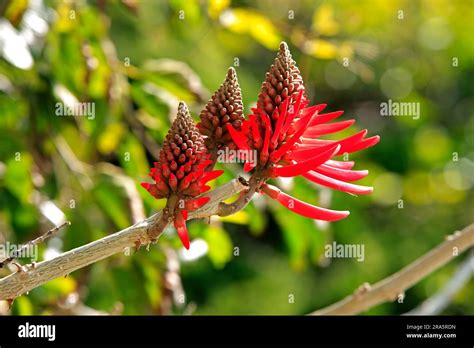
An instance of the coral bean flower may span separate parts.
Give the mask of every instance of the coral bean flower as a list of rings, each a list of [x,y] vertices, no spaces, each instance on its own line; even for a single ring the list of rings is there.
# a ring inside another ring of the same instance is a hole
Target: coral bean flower
[[[210,201],[208,197],[197,197],[211,188],[206,183],[222,174],[222,170],[204,171],[212,162],[209,158],[209,154],[204,144],[204,139],[195,126],[187,107],[184,102],[180,102],[177,115],[167,135],[159,155],[159,161],[155,162],[149,174],[156,183],[140,183],[155,199],[168,198],[167,207],[172,215],[177,232],[185,248],[189,250],[189,238],[185,222],[189,213]]]
[[[296,213],[310,218],[328,221],[337,221],[349,215],[349,211],[335,211],[314,206],[296,199],[265,183],[267,179],[281,177],[294,177],[300,175],[317,184],[352,194],[366,194],[372,192],[372,188],[351,183],[368,175],[368,170],[352,170],[354,162],[336,160],[334,157],[348,153],[352,153],[373,146],[379,142],[379,136],[365,138],[368,130],[363,130],[347,138],[340,140],[326,140],[319,137],[342,131],[355,123],[354,119],[330,123],[329,122],[341,116],[344,111],[336,111],[323,114],[326,104],[320,104],[308,107],[309,102],[305,92],[302,77],[290,53],[287,45],[283,42],[280,46],[276,59],[266,75],[256,107],[252,109],[252,113],[243,123],[240,131],[228,126],[228,131],[237,146],[242,150],[258,152],[258,163],[247,162],[244,167],[246,171],[257,169],[264,179],[260,187],[261,191]]]

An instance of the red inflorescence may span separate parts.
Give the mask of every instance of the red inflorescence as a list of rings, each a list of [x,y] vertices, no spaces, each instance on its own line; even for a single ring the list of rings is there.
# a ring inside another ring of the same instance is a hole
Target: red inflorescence
[[[244,167],[246,171],[257,168],[264,178],[291,177],[300,175],[315,183],[353,194],[366,194],[372,192],[372,188],[350,183],[364,177],[369,173],[365,170],[351,170],[355,162],[336,161],[333,157],[361,150],[375,145],[379,140],[379,136],[365,138],[368,130],[363,130],[356,134],[341,140],[325,140],[318,137],[341,131],[353,125],[355,120],[327,123],[343,115],[343,111],[339,111],[321,114],[327,104],[306,107],[309,102],[306,95],[301,75],[293,60],[286,44],[282,43],[274,63],[269,70],[263,83],[256,108],[252,109],[253,113],[243,123],[240,131],[228,126],[229,133],[239,149],[247,151],[258,151],[258,161],[247,162]],[[324,209],[305,203],[283,193],[267,184],[262,184],[261,191],[293,211],[311,218],[329,221],[339,220],[347,216],[349,212]]]
[[[189,212],[198,208],[209,201],[208,197],[197,197],[211,188],[205,184],[219,176],[223,171],[205,171],[206,167],[212,163],[204,143],[204,139],[197,129],[185,104],[180,102],[177,115],[167,135],[159,156],[159,161],[155,162],[149,174],[155,183],[144,183],[140,184],[157,199],[168,198],[168,202],[175,202],[174,206],[168,207],[173,213],[175,227],[184,246],[189,249],[189,239],[185,222]]]

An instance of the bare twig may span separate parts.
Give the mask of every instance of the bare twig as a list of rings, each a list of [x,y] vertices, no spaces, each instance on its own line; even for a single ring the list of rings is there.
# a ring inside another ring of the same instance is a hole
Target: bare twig
[[[353,315],[364,311],[374,306],[387,301],[393,301],[406,290],[465,250],[474,245],[474,224],[470,224],[461,231],[448,236],[447,240],[401,270],[371,286],[367,283],[364,284],[351,295],[334,304],[311,313],[311,315]]]
[[[28,248],[43,242],[45,240],[50,237],[55,233],[65,226],[72,224],[68,221],[64,222],[58,226],[56,226],[37,238],[24,244],[14,252],[7,258],[1,261],[0,264],[0,268],[2,268],[7,264],[11,262],[15,259],[21,257],[22,253]]]
[[[465,260],[461,263],[453,277],[445,284],[441,290],[407,313],[404,315],[439,315],[449,304],[453,298],[468,282],[474,275],[474,248],[469,254]]]
[[[153,240],[150,236],[149,232],[162,217],[161,211],[152,216],[136,224],[125,229],[88,244],[66,252],[59,255],[51,259],[37,263],[34,267],[30,265],[24,267],[25,271],[15,273],[0,279],[0,300],[8,300],[13,299],[49,281],[66,275],[78,269],[82,268],[106,258],[114,254],[128,250],[130,248],[143,244],[149,244]],[[212,216],[217,214],[219,203],[237,194],[246,188],[239,179],[235,179],[227,183],[206,194],[211,199],[208,203],[196,210],[189,213],[189,218],[200,218]]]

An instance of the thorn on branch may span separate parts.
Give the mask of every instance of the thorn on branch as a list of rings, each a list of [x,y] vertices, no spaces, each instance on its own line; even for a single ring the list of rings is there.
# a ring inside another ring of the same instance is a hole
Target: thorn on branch
[[[364,294],[371,290],[371,285],[367,282],[365,282],[356,289],[354,293],[354,296],[357,298],[361,297]]]
[[[27,272],[23,266],[18,263],[14,261],[9,262],[16,267],[17,267],[17,272],[20,273],[25,273]]]

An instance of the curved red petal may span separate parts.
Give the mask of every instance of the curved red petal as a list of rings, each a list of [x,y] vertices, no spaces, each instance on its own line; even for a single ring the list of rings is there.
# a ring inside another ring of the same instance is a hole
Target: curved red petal
[[[372,187],[370,187],[352,184],[342,181],[317,173],[313,171],[308,172],[301,175],[311,181],[318,184],[341,191],[353,194],[368,194],[374,191]]]
[[[324,175],[338,180],[349,181],[356,181],[362,179],[368,175],[368,170],[348,170],[337,168],[332,167],[325,164],[323,164],[313,170]]]
[[[337,211],[323,208],[315,206],[305,202],[299,200],[280,191],[279,191],[276,199],[284,206],[288,209],[298,214],[309,218],[327,221],[337,221],[346,217],[351,213],[348,211]],[[268,194],[266,188],[263,188],[263,192]],[[271,197],[275,195],[273,191],[269,196]]]
[[[333,156],[340,149],[340,145],[336,144],[327,150],[305,161],[292,164],[284,166],[272,168],[271,173],[273,177],[291,177],[299,175],[307,172],[311,170],[325,162]]]
[[[326,108],[327,104],[320,104],[309,107],[308,107],[302,110],[301,115],[302,116],[310,115],[313,116],[315,115]]]
[[[344,169],[348,170],[352,169],[355,163],[354,161],[343,161],[329,160],[324,163],[327,165],[336,168]]]
[[[224,170],[212,170],[214,171],[205,172],[200,179],[200,181],[202,184],[206,184],[207,182],[212,180],[218,177],[224,173]]]
[[[183,245],[186,249],[189,249],[190,245],[188,232],[187,230],[185,221],[181,213],[182,212],[178,210],[175,217],[174,225],[177,231],[179,237]]]
[[[287,152],[288,152],[293,145],[300,139],[306,128],[312,118],[312,116],[307,116],[303,119],[299,121],[303,122],[300,126],[300,127],[292,137],[285,142],[281,147],[272,152],[270,156],[270,161],[275,162],[280,158]]]
[[[250,148],[247,143],[247,139],[246,139],[245,135],[239,132],[229,123],[226,124],[227,129],[235,144],[242,150],[250,150]]]
[[[275,109],[275,111],[278,115],[278,117],[277,121],[275,124],[275,128],[272,136],[270,142],[272,148],[275,148],[277,145],[278,138],[283,126],[284,119],[286,116],[286,111],[280,115],[278,113],[278,109]],[[282,104],[281,108],[284,110],[286,109],[290,98],[286,98]]]
[[[344,111],[336,111],[334,112],[333,112],[325,114],[319,114],[314,117],[310,125],[310,126],[314,126],[329,122],[330,121],[339,117],[344,114]]]
[[[321,124],[307,128],[306,132],[304,134],[305,137],[315,137],[329,134],[341,131],[349,127],[355,123],[355,120],[348,120],[344,121],[326,124]]]
[[[377,135],[369,138],[363,139],[356,143],[352,143],[352,144],[348,143],[341,147],[340,152],[339,150],[338,155],[341,155],[345,153],[351,153],[365,149],[373,146],[377,144],[380,140],[380,136]]]
[[[271,132],[271,128],[270,121],[268,117],[269,116],[264,115],[262,118],[265,128],[265,132],[264,141],[262,149],[260,153],[260,159],[261,163],[260,163],[262,166],[265,165],[268,159],[269,155],[269,147]]]
[[[261,141],[261,135],[258,124],[257,125],[256,117],[254,114],[250,114],[252,115],[249,115],[250,125],[252,133],[253,140],[257,143]]]

